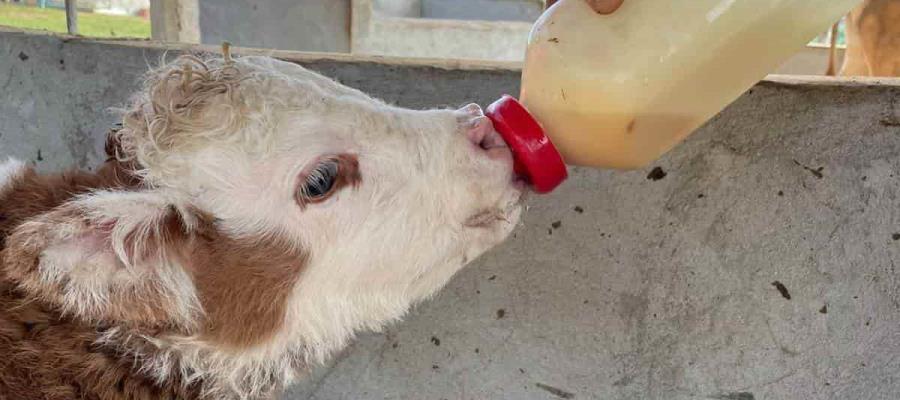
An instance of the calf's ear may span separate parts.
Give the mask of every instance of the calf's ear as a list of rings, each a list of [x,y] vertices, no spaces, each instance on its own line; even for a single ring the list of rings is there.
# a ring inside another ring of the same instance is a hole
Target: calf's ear
[[[139,192],[110,191],[94,193],[79,197],[50,212],[17,227],[8,238],[2,257],[2,268],[26,295],[57,307],[62,313],[94,323],[108,322],[143,327],[166,327],[189,331],[194,330],[198,315],[202,313],[191,276],[180,261],[202,222],[200,214],[162,192]]]

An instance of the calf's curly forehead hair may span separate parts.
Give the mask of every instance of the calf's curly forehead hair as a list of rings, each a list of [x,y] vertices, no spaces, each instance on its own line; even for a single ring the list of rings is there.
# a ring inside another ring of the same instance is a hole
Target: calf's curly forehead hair
[[[144,168],[135,172],[141,175],[159,178],[182,173],[186,167],[184,155],[213,141],[223,145],[238,145],[247,152],[266,146],[265,125],[271,124],[264,111],[273,105],[274,100],[267,100],[265,80],[273,79],[271,75],[258,74],[236,59],[206,56],[184,55],[151,71],[145,76],[143,86],[131,100],[124,112],[122,129],[115,133],[119,145],[118,156],[121,161],[133,161]]]

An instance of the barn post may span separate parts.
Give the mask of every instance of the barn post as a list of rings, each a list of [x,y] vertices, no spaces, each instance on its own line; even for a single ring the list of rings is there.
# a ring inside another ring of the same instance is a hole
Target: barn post
[[[199,18],[199,0],[150,0],[151,33],[152,39],[167,42],[177,42],[200,43]]]
[[[78,34],[77,13],[77,0],[65,0],[65,4],[66,18],[68,34],[73,35]]]

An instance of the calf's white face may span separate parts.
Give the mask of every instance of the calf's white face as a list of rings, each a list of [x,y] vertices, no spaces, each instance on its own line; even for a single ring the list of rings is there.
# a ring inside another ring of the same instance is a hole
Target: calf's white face
[[[170,349],[198,374],[231,375],[232,385],[255,387],[272,369],[323,358],[346,343],[358,329],[376,329],[402,316],[410,305],[433,294],[465,264],[504,239],[519,221],[522,186],[513,175],[511,153],[475,104],[456,110],[413,111],[392,107],[293,64],[262,57],[202,60],[186,57],[150,73],[144,88],[133,100],[118,136],[121,159],[133,161],[145,184],[142,188],[88,194],[18,228],[7,241],[20,260],[39,259],[37,269],[25,264],[6,267],[25,288],[84,320],[112,322],[119,330],[166,327],[168,333],[155,338],[152,345]],[[156,373],[163,375],[172,361],[156,360]]]
[[[186,190],[199,208],[213,214],[227,233],[241,237],[278,236],[302,250],[308,259],[289,297],[285,328],[277,333],[277,342],[288,343],[300,337],[320,351],[319,358],[343,344],[356,328],[379,328],[384,322],[400,318],[412,303],[436,292],[465,264],[505,238],[519,220],[521,188],[513,176],[511,154],[476,104],[457,110],[413,111],[392,107],[320,77],[295,65],[266,58],[238,58],[235,66],[249,79],[240,83],[249,108],[264,104],[237,141],[228,146],[217,140],[201,145],[186,157],[189,171],[154,175],[153,161],[145,160],[152,181]]]

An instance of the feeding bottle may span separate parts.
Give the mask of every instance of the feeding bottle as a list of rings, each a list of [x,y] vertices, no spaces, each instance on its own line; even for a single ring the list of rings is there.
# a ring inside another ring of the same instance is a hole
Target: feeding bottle
[[[627,0],[614,12],[606,14],[595,13],[586,0],[561,0],[547,10],[536,22],[530,33],[522,77],[520,102],[507,95],[488,107],[487,114],[515,152],[517,171],[530,178],[538,192],[549,192],[566,177],[560,157],[568,164],[604,168],[629,169],[644,167],[665,153],[809,42],[855,5],[860,0]]]

